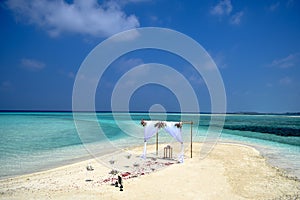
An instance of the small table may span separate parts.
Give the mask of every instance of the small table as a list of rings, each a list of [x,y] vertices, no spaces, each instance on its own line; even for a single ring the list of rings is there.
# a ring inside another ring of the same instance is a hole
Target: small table
[[[171,160],[172,156],[172,147],[170,145],[166,145],[168,146],[164,147],[164,158],[170,158]]]

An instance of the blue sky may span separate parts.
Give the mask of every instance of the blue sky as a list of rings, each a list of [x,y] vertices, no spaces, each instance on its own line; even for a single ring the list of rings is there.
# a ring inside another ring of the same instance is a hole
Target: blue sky
[[[300,112],[300,106],[300,1],[295,0],[241,1],[219,0],[213,1],[123,0],[101,1],[92,0],[64,1],[55,1],[37,0],[29,1],[9,0],[0,2],[1,43],[0,52],[0,110],[72,110],[72,93],[74,80],[82,62],[91,50],[102,41],[114,34],[128,29],[142,27],[160,27],[169,28],[183,33],[192,38],[202,45],[213,58],[219,69],[223,79],[227,97],[227,112],[251,111],[264,112]],[[96,109],[101,110],[110,110],[110,100],[113,87],[117,80],[128,70],[139,64],[153,62],[165,64],[173,67],[179,71],[190,81],[193,88],[197,89],[197,95],[202,112],[210,112],[210,101],[209,94],[202,79],[192,68],[188,63],[172,54],[156,50],[144,50],[130,53],[121,57],[114,62],[99,83],[96,98]],[[137,90],[131,98],[130,106],[131,110],[148,110],[153,104],[161,104],[168,111],[178,111],[178,101],[171,91],[158,85],[146,85]]]

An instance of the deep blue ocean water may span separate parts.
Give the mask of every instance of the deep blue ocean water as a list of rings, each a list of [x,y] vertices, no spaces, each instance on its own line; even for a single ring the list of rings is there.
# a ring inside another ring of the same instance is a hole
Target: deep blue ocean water
[[[193,127],[193,141],[204,141],[212,115],[208,114],[154,114],[150,115],[146,113],[130,113],[130,119],[128,119],[124,113],[97,113],[95,120],[89,113],[82,113],[79,119],[81,123],[85,124],[83,134],[78,134],[71,112],[2,112],[0,115],[0,178],[4,178],[43,170],[86,159],[91,157],[87,149],[95,151],[98,154],[104,154],[110,151],[110,145],[116,146],[121,148],[139,145],[143,145],[143,127],[139,125],[141,119],[154,119],[176,121],[182,120],[182,118],[196,122]],[[219,141],[224,142],[232,142],[249,145],[258,149],[267,159],[271,164],[284,169],[289,173],[300,178],[300,117],[288,115],[259,115],[227,114],[225,120],[223,131]],[[183,130],[184,140],[188,142],[190,135],[190,125],[184,125]],[[170,137],[165,133],[160,133],[160,142],[169,141]],[[102,132],[106,137],[99,133],[99,128],[90,123],[95,121],[100,124]],[[126,131],[121,128],[126,126]],[[150,139],[150,143],[155,141]],[[84,141],[85,147],[81,142]]]

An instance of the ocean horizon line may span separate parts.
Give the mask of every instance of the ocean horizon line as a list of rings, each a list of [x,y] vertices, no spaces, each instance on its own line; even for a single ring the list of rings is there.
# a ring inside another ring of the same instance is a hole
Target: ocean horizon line
[[[62,110],[31,110],[21,109],[17,109],[15,110],[0,110],[0,113],[4,113],[6,112],[10,113],[19,112],[25,112],[31,113],[29,112],[46,113],[52,113],[56,112],[63,113],[71,113],[75,112],[80,113],[94,113],[92,112],[101,113],[148,113],[163,113],[154,111],[151,112],[147,111],[99,111],[101,110],[93,111],[82,111]],[[236,114],[255,115],[300,115],[300,111],[298,112],[263,112],[247,111],[227,112],[223,113],[223,112],[184,112],[172,111],[166,112],[168,114]]]

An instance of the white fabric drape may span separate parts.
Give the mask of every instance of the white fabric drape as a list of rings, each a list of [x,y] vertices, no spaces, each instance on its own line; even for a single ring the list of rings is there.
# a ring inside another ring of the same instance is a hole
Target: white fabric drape
[[[174,125],[179,122],[166,122],[165,131],[167,132],[179,142],[181,143],[181,151],[178,156],[178,161],[181,163],[185,162],[184,161],[184,149],[182,135],[182,128],[178,128],[178,127]]]
[[[142,153],[141,158],[146,159],[147,145],[147,141],[153,136],[157,133],[158,129],[155,125],[157,122],[158,121],[144,121],[146,124],[144,130],[144,146],[143,155]]]
[[[178,156],[178,161],[181,163],[183,163],[184,159],[184,148],[182,134],[182,129],[175,126],[176,123],[180,123],[178,122],[163,122],[167,125],[163,129],[167,132],[179,142],[181,143],[181,151],[179,155]],[[147,145],[147,141],[158,132],[158,127],[154,127],[156,126],[154,125],[158,123],[158,121],[143,121],[147,123],[146,124],[144,130],[144,148],[143,153],[141,156],[141,158],[146,159]]]
[[[146,159],[147,146],[147,142],[145,141],[144,140],[144,145],[143,154],[141,156],[142,159]]]
[[[158,129],[159,128],[155,127],[155,123],[156,125],[157,121],[146,121],[145,120],[146,124],[144,132],[144,140],[147,141],[153,136],[157,133]]]
[[[177,126],[175,126],[176,122],[166,122],[165,131],[167,132],[179,142],[181,142],[182,144],[183,140],[182,139],[181,128],[177,128]]]
[[[184,145],[182,141],[181,146],[181,151],[179,155],[178,156],[178,161],[181,163],[185,162],[184,161]]]

